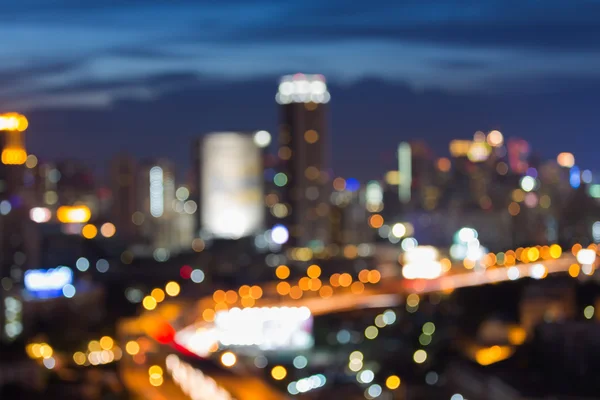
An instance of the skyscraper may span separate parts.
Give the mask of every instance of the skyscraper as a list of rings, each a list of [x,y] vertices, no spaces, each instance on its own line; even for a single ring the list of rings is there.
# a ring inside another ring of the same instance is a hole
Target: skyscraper
[[[328,137],[327,133],[326,104],[331,99],[323,75],[296,74],[282,77],[276,99],[281,106],[281,120],[278,155],[281,162],[281,171],[285,176],[277,185],[282,187],[282,198],[289,207],[289,214],[286,221],[290,232],[290,244],[298,246],[318,247],[328,243],[330,236],[328,219],[329,201],[327,146]]]
[[[264,219],[263,164],[261,149],[265,141],[260,141],[263,130],[260,136],[248,133],[232,132],[216,132],[205,135],[196,145],[195,169],[197,174],[198,196],[200,208],[199,221],[201,230],[212,237],[224,239],[236,239],[255,234],[262,230]]]
[[[116,225],[121,235],[129,239],[135,238],[136,227],[133,222],[132,217],[136,210],[136,161],[130,156],[122,154],[117,156],[111,161],[110,170],[110,175],[112,194],[111,218]]]

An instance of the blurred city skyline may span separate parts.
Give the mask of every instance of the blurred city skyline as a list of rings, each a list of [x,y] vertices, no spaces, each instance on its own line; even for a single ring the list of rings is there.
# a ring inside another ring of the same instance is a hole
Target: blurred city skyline
[[[193,138],[213,130],[277,130],[277,106],[273,99],[280,74],[301,72],[326,74],[332,98],[330,117],[334,174],[365,179],[379,175],[394,163],[394,148],[399,140],[425,139],[440,156],[447,154],[447,142],[456,137],[470,138],[476,130],[500,129],[507,137],[524,137],[543,158],[552,158],[562,150],[572,151],[584,168],[594,167],[588,146],[600,145],[600,138],[592,134],[596,126],[595,104],[600,86],[597,19],[600,7],[596,2],[521,2],[516,6],[496,1],[473,5],[463,1],[405,2],[399,4],[383,1],[350,5],[345,2],[305,2],[301,5],[269,1],[251,2],[129,2],[125,5],[107,1],[82,5],[72,1],[43,2],[30,0],[4,6],[0,31],[12,44],[0,49],[1,109],[27,112],[32,122],[27,139],[32,152],[50,160],[67,152],[104,170],[111,154],[122,148],[137,156],[163,156],[177,160],[178,175],[189,169],[189,143]]]

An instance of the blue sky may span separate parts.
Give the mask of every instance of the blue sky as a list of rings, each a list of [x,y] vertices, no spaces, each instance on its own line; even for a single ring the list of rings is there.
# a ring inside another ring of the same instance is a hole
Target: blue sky
[[[323,73],[328,77],[335,103],[336,87],[341,94],[370,80],[387,83],[393,88],[412,91],[415,101],[427,100],[432,114],[445,111],[437,108],[435,99],[420,94],[435,90],[460,102],[466,96],[494,96],[497,101],[517,95],[536,96],[559,95],[569,103],[548,111],[554,114],[565,108],[582,108],[567,98],[581,99],[581,93],[591,96],[600,78],[600,1],[512,0],[469,1],[463,0],[350,1],[340,0],[271,1],[233,0],[211,1],[107,0],[18,0],[3,5],[0,23],[0,108],[27,112],[60,113],[68,120],[72,114],[77,122],[81,112],[109,113],[126,99],[151,110],[167,95],[175,102],[191,91],[196,93],[209,86],[224,108],[231,104],[218,90],[263,88],[272,104],[277,75],[298,71]],[[53,129],[67,131],[72,127],[80,134],[85,128],[85,119],[76,126],[66,123]],[[380,95],[370,92],[364,107],[381,107],[373,98]],[[272,110],[254,110],[265,119],[276,118]],[[474,124],[465,135],[485,127]],[[502,124],[499,117],[487,124]],[[139,121],[139,129],[145,129],[143,121]],[[486,120],[479,114],[474,120]],[[248,123],[255,123],[253,114]]]

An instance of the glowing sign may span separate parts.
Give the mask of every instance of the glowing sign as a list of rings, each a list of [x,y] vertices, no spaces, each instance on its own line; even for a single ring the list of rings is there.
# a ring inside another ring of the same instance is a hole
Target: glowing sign
[[[406,279],[435,279],[442,275],[442,267],[440,262],[438,261],[439,253],[436,248],[429,246],[419,246],[406,252],[404,256],[405,265],[403,266],[402,273]]]
[[[217,331],[217,336],[221,344],[225,346],[257,346],[262,350],[291,349],[306,349],[312,345],[312,318],[310,310],[305,307],[275,307],[247,308],[243,309],[235,308],[217,313],[215,320]]]
[[[60,222],[65,223],[84,223],[88,221],[91,217],[91,212],[88,206],[82,205],[77,206],[62,206],[58,208],[57,213],[57,217]]]
[[[62,295],[63,288],[68,285],[71,285],[73,280],[73,271],[69,268],[65,266],[46,270],[30,270],[25,272],[24,279],[25,286],[28,291],[36,294],[41,297],[50,297]]]
[[[202,195],[201,226],[215,237],[236,239],[258,233],[262,227],[264,215],[262,181],[262,165],[261,150],[255,145],[253,136],[231,132],[211,133],[205,137],[203,142],[200,173],[201,179],[200,185]]]
[[[182,390],[186,395],[195,400],[233,400],[233,398],[226,390],[221,387],[211,378],[207,376],[201,371],[192,367],[191,365],[182,361],[175,355],[172,354],[166,357],[166,369],[172,376],[173,380]]]

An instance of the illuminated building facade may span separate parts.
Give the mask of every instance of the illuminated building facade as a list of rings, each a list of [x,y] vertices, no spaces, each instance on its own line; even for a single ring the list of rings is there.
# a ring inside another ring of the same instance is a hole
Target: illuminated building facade
[[[330,98],[323,75],[312,75],[297,74],[282,77],[276,99],[280,105],[281,120],[278,155],[281,161],[280,173],[284,174],[282,181],[276,184],[282,188],[282,199],[288,206],[289,212],[285,221],[290,231],[290,244],[297,246],[319,247],[329,242],[329,181],[327,151],[328,136],[327,131],[327,104]]]
[[[137,210],[133,218],[133,222],[138,225],[145,244],[149,245],[149,251],[154,252],[158,249],[163,249],[170,252],[174,250],[172,245],[173,237],[173,221],[175,214],[173,208],[173,203],[175,199],[175,185],[174,168],[168,160],[159,159],[145,162],[141,165],[137,181]]]
[[[266,142],[257,139],[255,134],[235,132],[215,132],[206,135],[195,144],[195,164],[200,210],[198,219],[200,230],[209,237],[221,239],[236,239],[256,234],[264,228],[263,165],[262,148]]]

